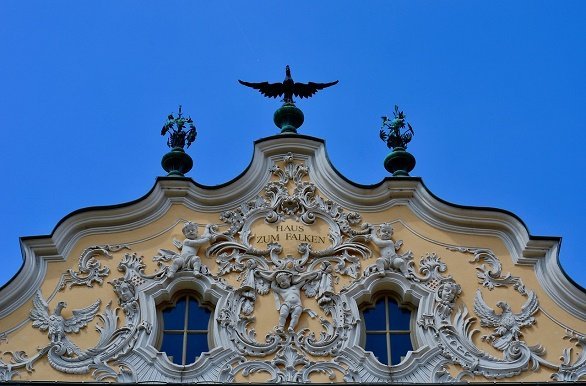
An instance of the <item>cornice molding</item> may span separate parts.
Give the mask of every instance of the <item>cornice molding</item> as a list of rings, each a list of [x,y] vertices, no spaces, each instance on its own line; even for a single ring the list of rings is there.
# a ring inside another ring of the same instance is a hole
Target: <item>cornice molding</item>
[[[459,206],[442,200],[429,191],[420,178],[406,177],[386,178],[375,185],[364,185],[353,183],[340,174],[332,165],[328,158],[324,141],[304,135],[279,135],[255,141],[253,158],[245,171],[233,180],[218,186],[204,186],[188,178],[158,177],[154,186],[145,196],[129,203],[114,206],[94,207],[78,210],[68,215],[58,223],[51,235],[21,238],[24,259],[23,266],[17,275],[0,290],[0,318],[5,317],[29,299],[41,285],[47,270],[47,264],[53,261],[64,261],[80,238],[89,235],[113,233],[137,229],[153,222],[162,217],[173,204],[181,204],[197,212],[208,213],[222,212],[252,200],[260,191],[270,178],[269,170],[273,163],[283,155],[290,152],[309,166],[313,182],[323,194],[349,210],[366,213],[382,211],[397,205],[407,206],[427,224],[446,231],[475,235],[488,235],[496,237],[503,241],[509,250],[514,263],[533,266],[539,281],[547,293],[564,309],[582,320],[586,320],[586,292],[570,280],[563,271],[558,260],[560,239],[552,237],[535,237],[530,235],[524,223],[512,213],[497,209]]]

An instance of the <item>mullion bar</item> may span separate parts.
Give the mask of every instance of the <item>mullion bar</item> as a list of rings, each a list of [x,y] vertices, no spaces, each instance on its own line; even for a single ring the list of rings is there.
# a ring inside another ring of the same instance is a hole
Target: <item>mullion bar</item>
[[[185,365],[186,363],[187,341],[187,329],[188,325],[189,309],[189,296],[186,296],[186,303],[184,319],[184,328],[182,352],[182,364]]]
[[[390,335],[388,331],[390,330],[390,314],[389,316],[390,311],[388,303],[388,298],[389,297],[385,296],[385,308],[386,330],[386,335],[385,333],[387,352],[387,364],[390,365],[391,363],[391,350],[390,343],[391,345]]]

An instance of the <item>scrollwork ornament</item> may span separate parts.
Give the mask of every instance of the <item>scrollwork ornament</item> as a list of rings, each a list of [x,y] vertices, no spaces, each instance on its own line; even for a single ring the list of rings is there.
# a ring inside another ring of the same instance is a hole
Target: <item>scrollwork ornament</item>
[[[586,336],[575,331],[567,330],[564,339],[568,340],[580,348],[580,352],[573,364],[571,361],[572,355],[571,355],[573,347],[565,348],[560,358],[561,363],[557,369],[557,372],[550,376],[553,380],[565,382],[577,382],[586,379]]]
[[[437,254],[433,253],[432,254],[428,254],[421,258],[419,266],[419,271],[424,277],[419,277],[420,281],[426,283],[436,281],[442,281],[445,277],[441,274],[447,271],[447,266],[440,258]]]
[[[521,280],[509,274],[503,275],[499,259],[489,250],[458,248],[452,250],[475,255],[471,262],[479,263],[478,278],[487,289],[510,285],[528,298],[520,313],[515,314],[505,302],[496,305],[504,310],[499,314],[487,306],[479,291],[474,304],[475,318],[459,300],[463,288],[447,273],[447,265],[435,252],[422,255],[416,270],[411,251],[403,252],[403,241],[394,239],[391,222],[375,225],[363,223],[360,214],[346,211],[337,203],[320,197],[316,186],[308,180],[309,168],[288,154],[270,170],[274,177],[258,197],[222,214],[220,226],[209,224],[200,236],[196,224],[187,222],[183,229],[185,240],[173,240],[174,249],[160,250],[154,259],[158,264],[153,274],[146,274],[143,255],[125,252],[118,265],[119,277],[109,280],[121,308],[114,308],[109,304],[98,313],[101,304],[87,306],[79,315],[78,330],[94,322],[100,338],[93,348],[86,349],[68,344],[65,319],[59,319],[61,310],[56,308],[51,312],[40,294],[34,299],[33,324],[48,331],[48,343],[33,355],[18,351],[3,354],[0,360],[0,379],[11,380],[20,370],[33,371],[35,362],[45,357],[52,368],[67,374],[90,374],[99,382],[139,382],[150,380],[173,382],[180,378],[182,382],[233,382],[236,377],[264,373],[275,383],[306,383],[317,373],[325,374],[329,380],[362,383],[413,382],[460,382],[465,377],[481,376],[490,379],[509,377],[544,366],[557,371],[552,377],[557,380],[580,380],[586,375],[586,339],[580,333],[568,332],[568,338],[583,350],[573,363],[570,349],[564,350],[560,366],[543,360],[544,349],[538,345],[530,346],[521,339],[523,329],[534,324],[539,305],[535,293],[525,290]],[[203,353],[194,366],[179,371],[164,356],[156,353],[157,338],[152,331],[160,327],[155,302],[172,297],[172,291],[194,287],[216,306],[209,333],[215,345],[211,353]],[[402,294],[402,300],[419,307],[413,333],[418,345],[400,364],[389,367],[380,363],[359,345],[362,325],[359,301],[382,289],[394,288]],[[264,247],[254,245],[253,223],[278,224],[284,220],[309,225],[319,220],[327,224],[330,244],[318,251],[314,245],[301,241],[291,253],[278,243],[269,243]],[[108,276],[96,258],[108,256],[97,247],[86,250],[77,276],[71,275],[68,283],[94,284]],[[279,322],[262,337],[255,329],[259,317],[255,305],[261,297],[275,298],[274,313]],[[481,326],[495,329],[483,338],[503,354],[497,358],[477,347],[473,339],[479,319]],[[317,329],[307,328],[299,318],[304,314],[309,315]],[[218,270],[210,273],[204,259],[215,259]],[[454,377],[445,370],[452,363],[463,371]],[[372,256],[375,245],[380,253],[375,261],[365,262]],[[227,278],[238,283],[237,289],[228,284]],[[53,329],[49,329],[50,317],[55,320]],[[228,227],[224,233],[217,230],[222,226]]]
[[[498,257],[491,250],[485,249],[458,247],[450,247],[447,249],[454,251],[471,254],[475,255],[474,256],[470,263],[477,263],[483,261],[489,264],[491,267],[487,267],[483,264],[476,267],[478,280],[482,285],[490,290],[494,289],[496,287],[507,287],[512,285],[514,289],[523,295],[527,296],[527,291],[520,277],[514,276],[510,273],[504,274],[502,272],[502,265]]]
[[[61,289],[67,287],[86,285],[84,286],[92,287],[94,283],[103,284],[103,278],[107,277],[110,272],[109,268],[101,265],[97,258],[100,257],[112,258],[111,252],[117,252],[123,249],[130,249],[125,243],[118,245],[98,245],[89,247],[84,250],[79,258],[78,271],[68,269],[61,279]]]

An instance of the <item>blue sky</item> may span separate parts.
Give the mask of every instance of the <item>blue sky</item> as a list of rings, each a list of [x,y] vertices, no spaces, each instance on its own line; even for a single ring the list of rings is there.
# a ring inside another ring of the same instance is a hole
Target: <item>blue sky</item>
[[[281,2],[191,1],[141,2],[0,1],[0,122],[3,188],[0,192],[0,258],[4,268],[0,274],[0,284],[6,282],[19,268],[22,260],[18,237],[49,234],[60,218],[81,207],[123,203],[143,196],[161,174],[160,159],[167,149],[159,128],[179,104],[194,120],[200,135],[189,150],[196,164],[189,176],[202,184],[215,185],[230,180],[244,170],[251,160],[254,140],[278,133],[271,116],[280,104],[238,84],[237,79],[252,81],[282,81],[285,65],[290,64],[295,81],[341,81],[338,85],[297,103],[307,118],[299,133],[324,138],[331,161],[338,170],[356,183],[375,184],[388,175],[381,164],[388,151],[378,136],[381,115],[390,115],[395,103],[404,110],[416,133],[408,149],[418,158],[412,175],[421,177],[432,193],[452,203],[503,208],[520,216],[534,235],[563,236],[560,263],[572,278],[586,288],[586,276],[581,239],[584,233],[584,198],[586,75],[586,2],[576,1],[455,2],[449,1],[309,1]]]

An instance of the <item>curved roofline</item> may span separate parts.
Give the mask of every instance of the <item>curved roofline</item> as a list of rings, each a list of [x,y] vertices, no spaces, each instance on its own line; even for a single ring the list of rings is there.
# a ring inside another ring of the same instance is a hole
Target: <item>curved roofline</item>
[[[562,238],[558,236],[540,236],[532,235],[524,221],[513,212],[500,208],[477,206],[462,205],[450,202],[437,196],[426,186],[421,177],[393,177],[387,176],[377,183],[371,184],[360,184],[349,179],[340,172],[333,164],[327,152],[326,141],[320,138],[301,134],[279,134],[255,140],[252,157],[248,165],[240,174],[228,181],[217,185],[206,185],[196,182],[190,177],[174,177],[160,176],[156,178],[155,183],[147,193],[134,200],[118,204],[86,207],[75,210],[66,215],[57,222],[50,234],[46,235],[25,236],[20,238],[22,255],[23,260],[20,268],[14,276],[0,287],[0,291],[9,286],[23,270],[26,262],[26,255],[23,245],[29,241],[52,238],[61,225],[66,221],[77,215],[93,211],[106,211],[114,209],[129,207],[145,200],[153,194],[162,181],[183,181],[200,189],[211,191],[221,189],[236,183],[240,180],[250,171],[257,153],[256,148],[263,143],[279,139],[292,138],[315,142],[323,146],[325,158],[330,169],[344,182],[356,188],[370,190],[378,188],[385,184],[392,184],[402,181],[411,181],[420,184],[427,194],[435,200],[440,203],[456,209],[493,212],[503,214],[510,217],[519,223],[525,229],[530,241],[550,241],[560,246]],[[558,249],[555,255],[555,262],[563,275],[571,284],[585,294],[586,289],[571,278],[560,263]]]
[[[493,211],[502,213],[511,216],[521,223],[532,239],[549,240],[561,242],[561,236],[539,235],[532,235],[526,223],[516,214],[508,210],[500,208],[485,206],[462,205],[448,201],[438,196],[431,191],[424,182],[422,177],[391,177],[387,176],[377,183],[371,184],[362,184],[352,181],[341,173],[332,162],[328,154],[325,140],[320,138],[298,134],[281,134],[262,138],[254,141],[254,145],[275,139],[291,137],[307,139],[324,144],[326,158],[333,171],[342,179],[349,184],[355,187],[365,189],[372,189],[380,186],[387,182],[403,180],[420,182],[427,192],[435,199],[444,204],[460,209]],[[240,173],[229,181],[215,185],[208,185],[202,184],[194,180],[190,177],[176,177],[160,176],[156,177],[155,183],[147,193],[136,199],[126,202],[117,204],[94,206],[90,206],[77,209],[67,214],[57,222],[50,234],[46,235],[23,236],[19,239],[24,240],[50,237],[54,234],[56,229],[66,220],[77,214],[95,210],[106,210],[130,206],[143,200],[153,192],[160,180],[175,180],[188,181],[199,188],[207,190],[214,190],[222,188],[235,183],[245,175],[252,165],[254,156],[254,151],[253,155],[247,167]]]

